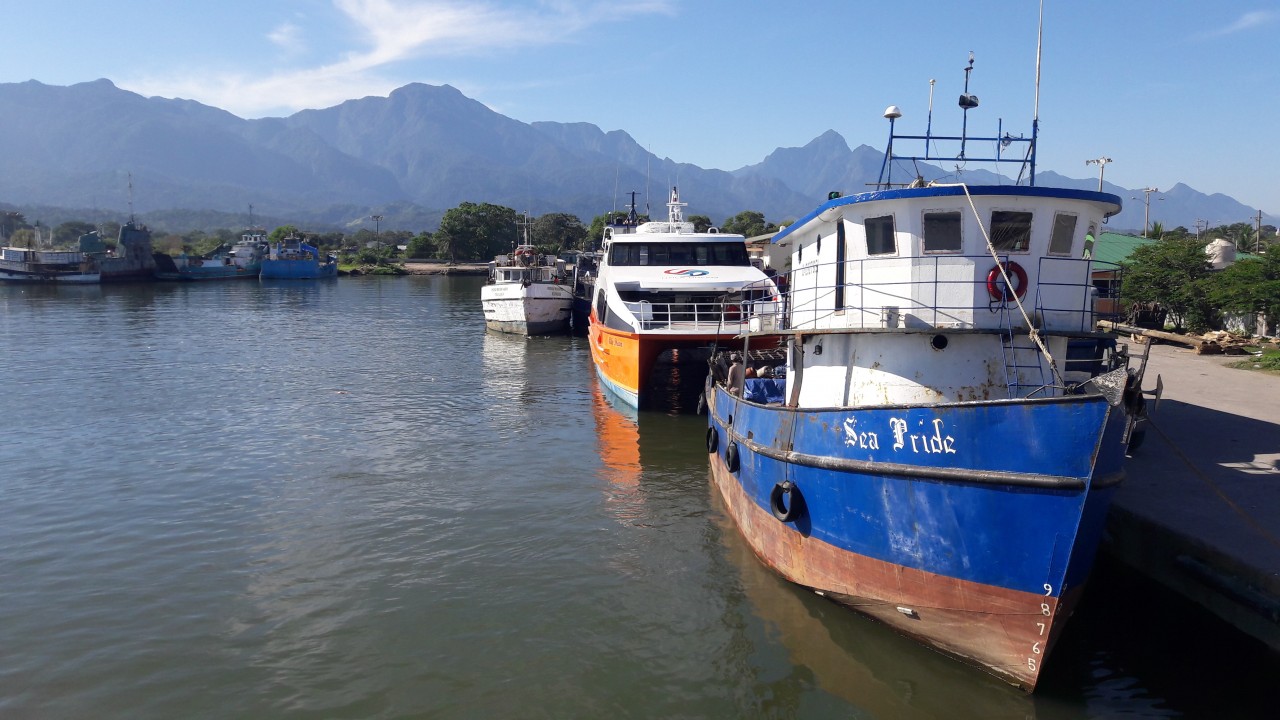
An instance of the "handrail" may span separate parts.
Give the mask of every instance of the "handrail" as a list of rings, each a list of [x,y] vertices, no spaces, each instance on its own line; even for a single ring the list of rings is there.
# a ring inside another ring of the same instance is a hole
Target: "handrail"
[[[843,307],[835,307],[837,262],[810,264],[774,278],[784,290],[774,303],[749,305],[753,332],[774,332],[802,329],[887,329],[901,327],[909,329],[1008,329],[1011,323],[1025,331],[1028,323],[1042,332],[1091,332],[1094,328],[1096,291],[1092,282],[1093,264],[1091,260],[1052,256],[997,255],[995,262],[990,255],[938,255],[919,257],[870,258],[844,261]],[[1014,301],[994,297],[990,290],[992,282],[1003,295],[1003,273],[990,281],[987,265],[1000,266],[1010,263],[1035,264],[1027,294],[1019,299],[1030,312],[1018,313]]]

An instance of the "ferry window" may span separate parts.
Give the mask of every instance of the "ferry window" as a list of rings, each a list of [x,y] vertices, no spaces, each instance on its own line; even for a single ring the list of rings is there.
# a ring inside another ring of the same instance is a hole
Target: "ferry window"
[[[639,265],[639,249],[637,245],[631,244],[623,244],[615,242],[610,249],[610,256],[609,261],[611,265],[618,266],[630,266]]]
[[[1076,215],[1061,213],[1057,213],[1055,217],[1049,248],[1049,255],[1070,255],[1077,219]]]
[[[745,266],[751,264],[744,244],[740,242],[724,242],[622,243],[614,242],[610,249],[610,264],[614,266],[716,265],[727,266]]]
[[[925,252],[959,252],[962,248],[961,223],[961,214],[958,210],[948,212],[925,212],[923,219],[923,248]]]
[[[864,223],[868,255],[896,254],[896,246],[893,215],[879,217],[865,218]]]
[[[993,211],[991,215],[990,232],[991,243],[996,251],[1028,251],[1030,241],[1032,213],[1015,211]]]

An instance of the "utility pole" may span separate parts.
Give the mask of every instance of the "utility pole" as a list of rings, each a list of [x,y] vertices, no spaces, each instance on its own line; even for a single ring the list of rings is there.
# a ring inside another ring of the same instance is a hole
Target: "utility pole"
[[[1103,187],[1103,179],[1105,172],[1105,164],[1112,162],[1111,158],[1105,156],[1095,159],[1086,160],[1086,165],[1095,164],[1099,165],[1099,172],[1098,191],[1102,193]]]
[[[375,232],[376,238],[380,243],[380,223],[383,218],[384,220],[384,215],[373,215],[369,217],[375,221]]]
[[[1149,214],[1150,194],[1160,192],[1157,188],[1151,187],[1147,187],[1140,191],[1144,193],[1144,225],[1142,237],[1148,237],[1149,221]],[[1161,201],[1164,198],[1156,198]],[[1131,199],[1137,199],[1135,196]]]
[[[1202,238],[1204,232],[1207,228],[1208,224],[1208,221],[1201,219],[1196,219],[1195,224],[1196,229],[1197,227],[1197,238]]]
[[[1261,232],[1262,214],[1259,209],[1255,218],[1255,254],[1260,254],[1261,248]]]

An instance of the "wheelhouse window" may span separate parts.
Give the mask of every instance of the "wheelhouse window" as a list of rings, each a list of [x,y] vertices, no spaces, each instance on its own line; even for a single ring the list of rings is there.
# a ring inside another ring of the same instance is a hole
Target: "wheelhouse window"
[[[961,213],[957,211],[946,212],[925,212],[923,219],[923,251],[938,253],[945,252],[960,252],[962,248],[961,223]]]
[[[877,255],[897,254],[893,215],[867,218],[863,222],[866,235],[867,252],[868,256]]]
[[[1076,215],[1058,212],[1055,216],[1049,249],[1049,255],[1055,255],[1070,256],[1077,220]]]
[[[749,266],[750,262],[745,245],[740,242],[680,242],[626,243],[615,241],[610,248],[610,264],[614,266],[716,265],[723,266]]]
[[[991,215],[990,232],[992,246],[996,251],[1017,252],[1024,252],[1028,250],[1030,244],[1032,213],[1016,211],[993,211]]]

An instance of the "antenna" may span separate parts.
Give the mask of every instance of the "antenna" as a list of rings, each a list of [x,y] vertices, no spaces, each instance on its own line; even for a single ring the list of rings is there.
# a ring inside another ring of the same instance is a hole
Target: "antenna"
[[[646,204],[646,215],[650,216],[650,205],[649,200],[650,196],[649,187],[649,183],[651,172],[651,166],[652,152],[650,147],[647,152],[646,163],[646,182],[645,186]]]
[[[1032,136],[1030,150],[1030,167],[1029,186],[1035,186],[1035,172],[1038,130],[1038,114],[1040,87],[1044,7],[1043,0],[1040,1],[1037,42],[1035,88],[1035,95],[1033,117]],[[1101,175],[1099,191],[1101,191]]]
[[[929,91],[928,110],[926,134],[926,153],[928,149],[929,139],[931,136],[931,129],[934,91],[936,79],[929,79]]]
[[[1096,159],[1090,159],[1085,161],[1086,165],[1093,164],[1097,164],[1099,167],[1099,178],[1098,191],[1103,192],[1103,180],[1105,172],[1105,164],[1112,162],[1111,158],[1103,156]]]
[[[134,212],[133,189],[132,176],[131,171],[128,174],[128,199],[130,222],[135,222]]]
[[[961,141],[961,148],[958,159],[965,159],[965,148],[967,140],[967,113],[970,109],[978,107],[979,103],[978,98],[969,92],[969,82],[974,63],[974,54],[971,50],[969,53],[968,65],[965,69],[965,81],[964,90],[959,99],[959,105],[962,109],[963,115]]]

